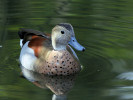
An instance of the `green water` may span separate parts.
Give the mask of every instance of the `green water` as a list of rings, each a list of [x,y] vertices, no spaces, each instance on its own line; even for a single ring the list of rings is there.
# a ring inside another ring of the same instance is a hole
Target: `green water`
[[[18,60],[20,52],[19,39],[17,32],[18,32],[19,28],[29,28],[39,30],[44,32],[51,33],[51,29],[58,23],[67,22],[72,24],[74,28],[77,40],[86,48],[85,52],[76,51],[82,65],[83,65],[83,69],[80,73],[76,78],[73,86],[67,95],[68,100],[133,100],[133,80],[118,79],[120,78],[116,77],[122,73],[129,72],[133,72],[133,0],[0,0],[0,100],[51,100],[53,93],[48,89],[43,89],[36,86],[27,80],[21,77],[20,72],[21,72]],[[131,74],[130,78],[133,77]]]

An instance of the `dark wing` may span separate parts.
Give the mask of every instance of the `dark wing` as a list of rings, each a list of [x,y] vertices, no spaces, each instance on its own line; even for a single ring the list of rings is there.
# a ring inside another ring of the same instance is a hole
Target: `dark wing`
[[[40,31],[31,29],[27,29],[21,28],[18,33],[18,34],[21,40],[22,39],[23,39],[22,44],[24,45],[26,42],[31,40],[33,35],[40,36],[40,37],[49,38],[46,34]]]
[[[46,34],[40,31],[31,29],[27,29],[21,28],[18,33],[18,34],[21,40],[22,38],[23,40],[26,35],[35,35],[45,37],[47,38],[47,36],[45,35]]]

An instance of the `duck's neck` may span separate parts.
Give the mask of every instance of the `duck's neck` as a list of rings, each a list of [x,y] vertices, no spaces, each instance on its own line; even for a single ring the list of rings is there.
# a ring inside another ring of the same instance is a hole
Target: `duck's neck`
[[[66,50],[66,45],[60,44],[53,41],[52,40],[52,45],[54,49],[54,50],[58,51],[62,50]]]

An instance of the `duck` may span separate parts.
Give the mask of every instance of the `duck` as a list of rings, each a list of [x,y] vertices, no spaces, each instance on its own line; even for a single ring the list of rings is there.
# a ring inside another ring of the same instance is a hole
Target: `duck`
[[[29,29],[23,29],[23,28],[19,30],[18,34],[20,38],[20,44],[21,50],[19,59],[21,66],[29,70],[35,71],[35,72],[43,74],[52,75],[69,75],[74,74],[80,72],[81,68],[81,65],[79,59],[77,55],[73,49],[74,48],[79,51],[85,51],[85,47],[84,47],[78,43],[78,42],[76,39],[73,27],[70,23],[59,23],[53,28],[51,34],[48,34],[37,30]]]

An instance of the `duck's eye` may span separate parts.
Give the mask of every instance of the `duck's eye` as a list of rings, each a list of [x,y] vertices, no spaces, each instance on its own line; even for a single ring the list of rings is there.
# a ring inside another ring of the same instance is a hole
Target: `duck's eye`
[[[61,31],[61,34],[64,34],[64,31]]]

